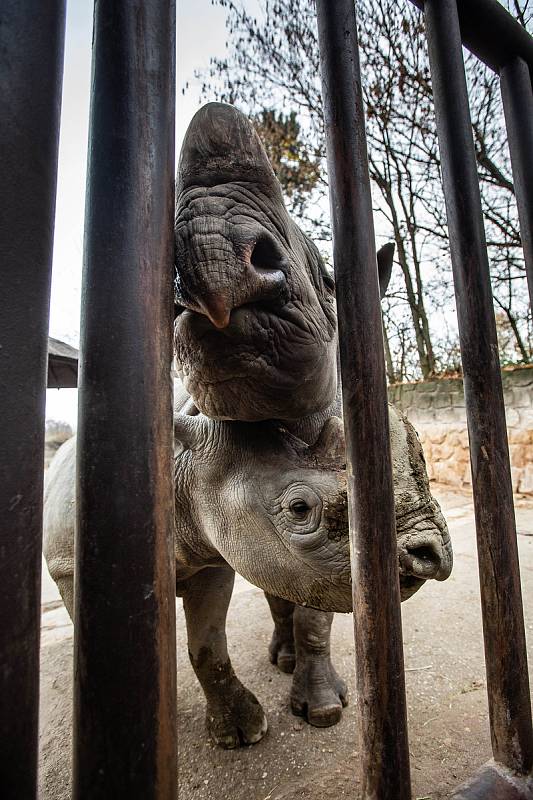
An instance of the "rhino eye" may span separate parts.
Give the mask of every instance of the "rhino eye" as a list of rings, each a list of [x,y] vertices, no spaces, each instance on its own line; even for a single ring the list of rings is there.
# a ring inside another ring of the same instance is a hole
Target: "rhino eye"
[[[291,502],[289,507],[291,512],[298,517],[303,517],[309,512],[310,508],[308,504],[304,501],[300,499],[296,499]]]

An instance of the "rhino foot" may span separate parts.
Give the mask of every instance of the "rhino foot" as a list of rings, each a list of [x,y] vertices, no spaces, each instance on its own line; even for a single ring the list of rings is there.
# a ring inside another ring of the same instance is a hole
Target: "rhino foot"
[[[294,604],[281,598],[276,597],[265,592],[265,596],[269,604],[275,626],[269,648],[269,658],[271,663],[277,665],[281,672],[289,674],[293,673],[296,663],[296,652],[293,625]]]
[[[282,637],[276,628],[273,633],[269,648],[269,657],[271,663],[277,665],[281,672],[289,674],[293,673],[296,665],[296,656],[294,640],[292,632],[292,620],[290,628],[285,637]]]
[[[234,749],[240,746],[254,744],[260,741],[266,733],[268,728],[267,719],[259,702],[254,695],[235,678],[231,686],[224,691],[224,703],[208,704],[206,711],[206,726],[210,736],[216,744],[225,749]]]
[[[304,658],[299,657],[294,674],[290,696],[291,710],[295,715],[305,717],[310,724],[317,727],[327,727],[337,724],[342,716],[342,710],[348,703],[348,692],[346,684],[338,675],[331,662],[329,656],[308,656]]]

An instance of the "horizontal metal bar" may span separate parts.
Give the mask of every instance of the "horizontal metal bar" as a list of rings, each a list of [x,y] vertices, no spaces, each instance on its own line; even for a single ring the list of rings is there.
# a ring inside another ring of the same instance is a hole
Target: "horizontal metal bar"
[[[496,0],[458,0],[457,4],[462,43],[483,62],[496,72],[518,56],[528,65],[529,71],[533,76],[533,38],[507,10]],[[411,0],[419,9],[424,10],[424,0]]]
[[[317,11],[333,233],[333,255],[336,285],[344,419],[347,446],[350,535],[352,563],[356,682],[359,701],[356,706],[360,755],[357,761],[361,779],[360,798],[408,800],[411,796],[395,522],[383,340],[374,233],[355,14],[353,0],[317,0]]]
[[[0,794],[3,800],[33,800],[37,794],[37,768],[41,555],[45,400],[48,326],[55,208],[65,24],[65,0],[3,0],[0,6],[0,157],[1,161],[0,178]]]
[[[426,0],[425,9],[427,36],[449,232],[463,370],[476,524],[491,734],[494,759],[519,773],[527,773],[533,765],[533,737],[521,589],[503,394],[488,260],[457,11],[456,0]]]
[[[95,4],[92,85],[81,324],[75,596],[73,799],[111,800],[124,797],[133,800],[176,800],[176,693],[174,509],[173,488],[171,366],[174,186],[175,0],[100,0]]]
[[[507,129],[519,218],[522,243],[531,305],[533,309],[533,92],[531,76],[526,64],[522,59],[516,58],[501,70],[501,90]]]

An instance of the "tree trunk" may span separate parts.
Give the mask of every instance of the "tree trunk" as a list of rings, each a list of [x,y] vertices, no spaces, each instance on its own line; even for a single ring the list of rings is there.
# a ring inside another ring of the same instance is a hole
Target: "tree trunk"
[[[529,363],[530,359],[530,355],[526,349],[518,327],[516,319],[508,307],[504,309],[512,330],[516,340],[517,346],[521,355],[522,363]]]
[[[383,335],[387,375],[389,383],[391,384],[395,383],[397,378],[394,367],[390,346],[387,329],[384,320],[382,320],[383,328]]]

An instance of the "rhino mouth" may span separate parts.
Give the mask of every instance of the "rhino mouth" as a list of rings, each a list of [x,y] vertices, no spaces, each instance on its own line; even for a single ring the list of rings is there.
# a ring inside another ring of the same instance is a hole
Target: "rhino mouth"
[[[298,325],[297,314],[284,313],[262,304],[240,306],[232,311],[229,324],[222,330],[218,329],[203,315],[188,309],[181,313],[176,324],[176,349],[179,360],[184,367],[195,371],[198,379],[206,383],[216,383],[236,378],[255,377],[258,372],[265,373],[270,369],[276,374],[276,385],[293,384],[295,375],[302,372],[309,366],[316,367],[316,358],[319,350],[323,351],[323,345],[303,326]],[[299,370],[285,369],[290,363],[298,363]],[[298,360],[294,354],[294,349],[298,349]]]
[[[191,327],[200,334],[212,333],[217,339],[232,338],[237,332],[240,336],[244,334],[249,337],[257,336],[259,328],[273,327],[276,323],[283,326],[284,332],[289,325],[296,332],[310,341],[319,342],[319,337],[314,334],[313,327],[307,315],[298,310],[295,304],[282,295],[268,299],[246,303],[235,307],[231,311],[228,325],[223,328],[216,328],[206,315],[194,309],[179,304],[175,304],[176,324],[176,339],[179,335],[181,326]]]
[[[218,330],[206,316],[190,309],[183,310],[175,321],[175,348],[177,365],[186,388],[202,412],[214,418],[237,418],[249,421],[274,418],[297,419],[326,407],[333,401],[336,390],[336,372],[332,367],[331,348],[335,347],[334,336],[329,341],[322,338],[312,324],[290,303],[280,308],[269,303],[253,304],[233,308],[227,327]],[[245,399],[242,392],[249,393]]]

